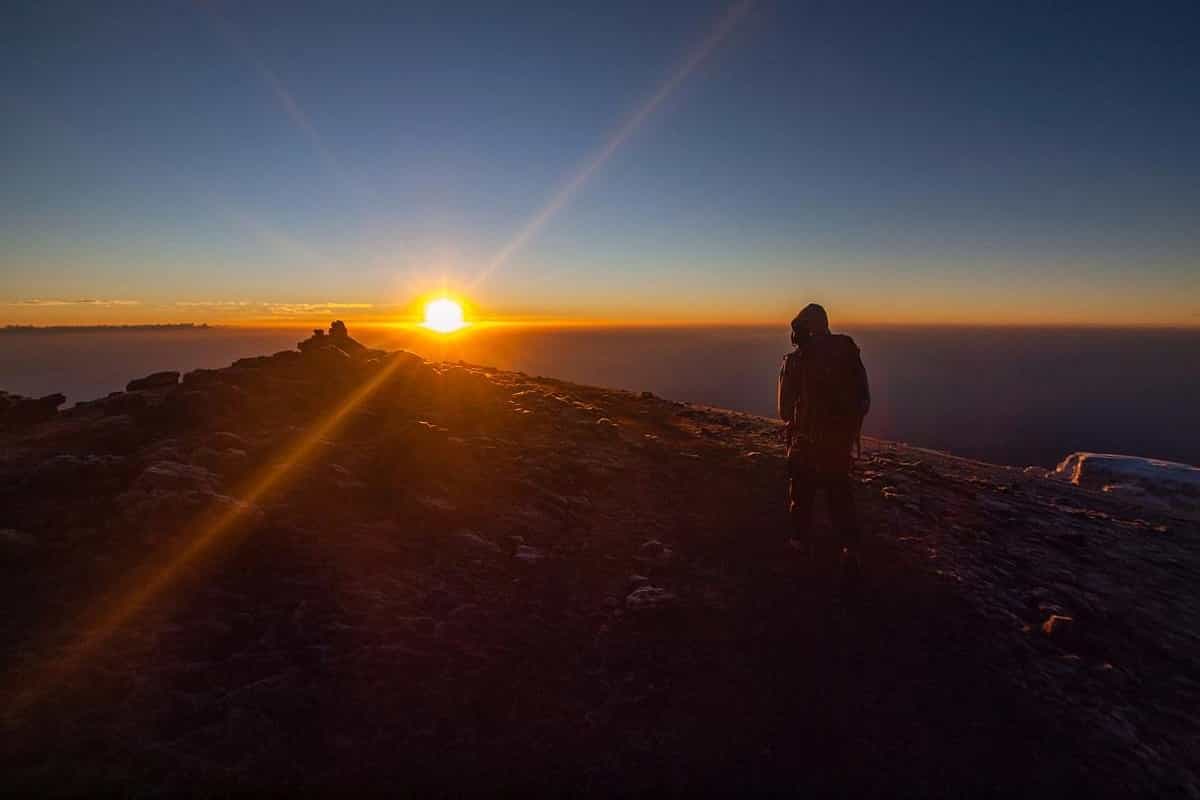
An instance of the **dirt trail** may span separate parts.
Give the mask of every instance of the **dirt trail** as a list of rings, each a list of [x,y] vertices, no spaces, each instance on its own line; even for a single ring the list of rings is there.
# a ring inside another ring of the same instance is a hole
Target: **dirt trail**
[[[317,352],[252,360],[184,382],[128,393],[3,436],[0,478],[7,618],[2,625],[7,705],[0,765],[9,788],[60,792],[203,793],[259,789],[418,791],[517,790],[592,792],[760,790],[948,796],[1196,793],[1196,699],[1195,522],[1165,518],[1007,470],[886,443],[870,443],[857,475],[867,539],[863,591],[838,599],[825,570],[786,549],[783,463],[774,423],[761,418],[511,373],[366,352],[339,360]],[[31,688],[79,633],[80,621],[129,589],[130,578],[198,535],[193,517],[236,505],[249,485],[364,381],[407,359],[220,539],[74,668],[31,700]],[[1039,626],[1053,612],[1072,619],[1049,636]]]

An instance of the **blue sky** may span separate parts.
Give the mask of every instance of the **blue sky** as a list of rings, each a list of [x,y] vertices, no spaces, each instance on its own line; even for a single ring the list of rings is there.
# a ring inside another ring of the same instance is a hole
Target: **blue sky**
[[[417,298],[446,287],[491,316],[765,322],[815,297],[858,320],[1200,324],[1200,32],[1200,15],[1191,4],[898,3],[468,4],[41,3],[17,4],[0,35],[0,316],[16,322],[283,317],[336,305],[370,316],[402,313]],[[481,281],[481,272],[723,23],[728,32],[539,227]]]

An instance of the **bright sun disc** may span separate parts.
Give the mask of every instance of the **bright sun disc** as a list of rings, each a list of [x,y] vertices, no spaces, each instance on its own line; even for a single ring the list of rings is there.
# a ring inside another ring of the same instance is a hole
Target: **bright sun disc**
[[[424,326],[439,333],[450,333],[456,331],[465,326],[464,314],[461,306],[456,302],[447,298],[441,298],[428,303],[425,308]]]

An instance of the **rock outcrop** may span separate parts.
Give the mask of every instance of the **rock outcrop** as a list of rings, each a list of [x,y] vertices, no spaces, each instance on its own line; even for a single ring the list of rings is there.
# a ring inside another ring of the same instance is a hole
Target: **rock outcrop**
[[[125,390],[131,392],[145,390],[153,390],[171,388],[177,385],[181,374],[176,371],[160,371],[141,378],[130,381]]]
[[[58,412],[58,407],[66,402],[65,394],[57,393],[37,398],[31,398],[0,391],[0,429],[22,427],[47,421],[55,417]]]
[[[1185,515],[1049,477],[868,439],[855,478],[867,540],[861,593],[839,595],[826,565],[789,550],[778,423],[751,415],[362,347],[338,322],[289,351],[208,370],[131,382],[130,390],[59,412],[52,398],[0,433],[0,600],[10,612],[0,616],[0,776],[12,792],[124,794],[477,790],[592,793],[809,791],[816,794],[1007,795],[1196,795],[1200,689],[1199,524]]]
[[[323,329],[315,329],[311,337],[299,343],[298,347],[301,352],[307,354],[314,354],[321,351],[335,350],[349,357],[360,356],[367,352],[367,348],[356,340],[349,336],[348,329],[342,320],[332,322],[327,335]]]

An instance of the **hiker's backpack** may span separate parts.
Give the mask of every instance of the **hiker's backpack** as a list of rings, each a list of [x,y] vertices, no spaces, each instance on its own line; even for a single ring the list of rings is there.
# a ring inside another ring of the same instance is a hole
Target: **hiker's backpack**
[[[863,419],[869,408],[870,401],[869,390],[858,347],[849,336],[831,334],[813,337],[798,351],[794,365],[797,381],[795,403],[792,422],[793,448],[808,468],[824,471],[838,471],[849,469],[852,450],[858,441]]]

